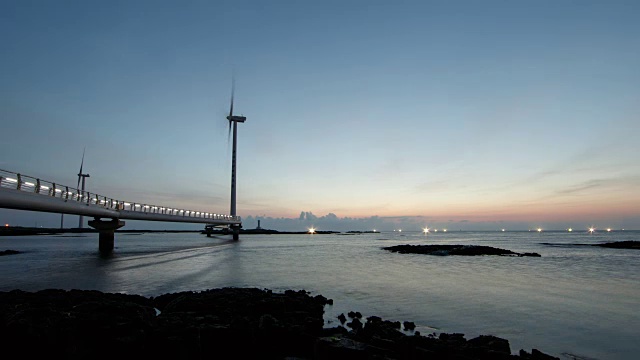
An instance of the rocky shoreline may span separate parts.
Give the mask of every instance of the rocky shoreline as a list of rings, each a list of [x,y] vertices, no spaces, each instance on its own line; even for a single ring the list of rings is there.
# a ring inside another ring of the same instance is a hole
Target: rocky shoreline
[[[382,249],[403,254],[423,254],[445,256],[453,255],[470,256],[488,255],[505,256],[532,257],[540,257],[541,255],[537,253],[519,253],[508,250],[486,246],[470,245],[396,245],[398,246],[385,247]]]
[[[0,293],[0,338],[4,340],[5,350],[15,349],[23,358],[41,357],[76,359],[92,358],[109,359],[121,356],[168,359],[196,359],[218,357],[226,358],[299,359],[557,359],[534,349],[530,353],[522,350],[516,355],[512,354],[508,340],[489,335],[467,340],[463,334],[431,334],[424,336],[414,330],[410,336],[401,331],[401,326],[411,331],[415,324],[386,321],[374,315],[363,320],[359,312],[348,312],[349,320],[342,314],[337,318],[347,326],[324,327],[324,306],[334,302],[320,295],[312,296],[307,292],[290,290],[280,293],[254,288],[223,288],[197,292],[186,292],[166,294],[156,297],[148,297],[81,290],[45,290],[37,292],[13,291]]]

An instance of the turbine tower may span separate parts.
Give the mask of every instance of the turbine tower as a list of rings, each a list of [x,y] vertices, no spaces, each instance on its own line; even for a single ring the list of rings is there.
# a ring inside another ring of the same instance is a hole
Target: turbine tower
[[[233,124],[232,165],[231,187],[230,214],[232,216],[236,216],[236,165],[237,143],[237,126],[238,122],[244,123],[246,121],[246,117],[242,116],[233,115],[235,84],[235,79],[232,79],[232,85],[231,98],[229,115],[227,117],[229,128],[229,135],[231,134],[232,122]],[[239,240],[239,226],[232,226],[234,240]]]
[[[84,149],[83,150],[83,154],[80,169],[78,175],[78,181],[77,188],[81,190],[82,192],[82,196],[84,196],[86,178],[91,176],[88,174],[83,174],[83,165],[85,152],[86,148]],[[79,217],[79,228],[82,229],[83,227],[83,217],[81,214]],[[80,182],[82,182],[82,186],[80,189]]]

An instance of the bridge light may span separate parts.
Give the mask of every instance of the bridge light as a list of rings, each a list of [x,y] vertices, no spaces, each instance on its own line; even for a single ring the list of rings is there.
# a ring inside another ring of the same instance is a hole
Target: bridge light
[[[49,190],[49,187],[41,185],[40,189],[41,188],[43,190]]]
[[[55,192],[60,192],[63,190],[59,189],[55,189]]]
[[[135,204],[135,207],[139,207],[142,205],[139,204]]]
[[[5,180],[12,183],[16,183],[17,181],[16,179],[10,178],[5,178]]]
[[[25,185],[30,186],[34,186],[36,185],[30,182],[24,182]]]
[[[129,206],[132,204],[125,202],[124,204],[125,206]]]

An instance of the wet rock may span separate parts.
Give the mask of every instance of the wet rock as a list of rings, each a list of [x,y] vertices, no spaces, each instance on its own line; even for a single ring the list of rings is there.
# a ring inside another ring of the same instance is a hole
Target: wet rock
[[[405,254],[423,254],[445,256],[451,255],[472,256],[486,255],[509,256],[535,256],[539,257],[541,255],[534,253],[526,253],[522,254],[514,252],[510,250],[503,249],[486,246],[468,245],[395,245],[397,246],[385,247],[382,249]]]
[[[0,251],[0,256],[4,256],[11,255],[19,254],[21,253],[20,251],[8,249],[9,250]]]
[[[527,257],[541,257],[541,255],[537,253],[530,253],[526,252],[528,253],[523,253],[518,256]]]
[[[511,354],[510,346],[508,340],[488,335],[482,335],[475,338],[468,340],[468,344],[478,348],[493,352]]]
[[[367,345],[351,339],[343,337],[324,337],[317,340],[315,345],[314,358],[319,360],[348,359],[369,359],[366,349],[367,349]]]
[[[408,321],[404,321],[403,324],[405,332],[406,331],[410,331],[415,329],[415,323],[413,322]]]
[[[532,349],[531,353],[526,352],[526,351],[522,349],[519,351],[519,355],[521,359],[532,360],[560,360],[560,358],[551,356],[541,352],[540,351],[536,349]]]
[[[604,247],[608,248],[625,249],[640,249],[640,241],[620,241],[618,242],[612,242],[601,244],[596,244],[592,246],[595,246]]]
[[[344,324],[346,322],[346,318],[344,314],[342,313],[337,317],[341,323],[342,324]]]
[[[363,327],[362,323],[358,318],[354,318],[351,322],[347,323],[347,326],[357,331],[357,330],[361,330]]]

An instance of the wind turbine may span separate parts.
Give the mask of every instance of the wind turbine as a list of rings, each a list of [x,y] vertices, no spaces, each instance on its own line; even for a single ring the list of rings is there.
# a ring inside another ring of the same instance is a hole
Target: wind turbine
[[[77,189],[80,189],[80,183],[82,179],[82,186],[81,190],[82,192],[82,196],[84,196],[85,186],[85,182],[86,178],[91,176],[88,174],[83,174],[83,165],[85,152],[86,148],[83,149],[83,154],[80,169],[78,175],[78,180]],[[84,216],[80,215],[79,220],[79,228],[82,229],[83,227],[83,217]]]
[[[233,123],[232,167],[231,188],[231,193],[230,216],[236,216],[236,164],[237,142],[237,126],[238,122],[244,123],[246,121],[246,117],[242,116],[233,115],[235,85],[235,78],[233,78],[232,83],[230,107],[229,115],[225,118],[229,121],[228,126],[229,135],[231,134],[232,124]],[[233,233],[233,239],[238,241],[239,235],[239,228],[234,226]]]

